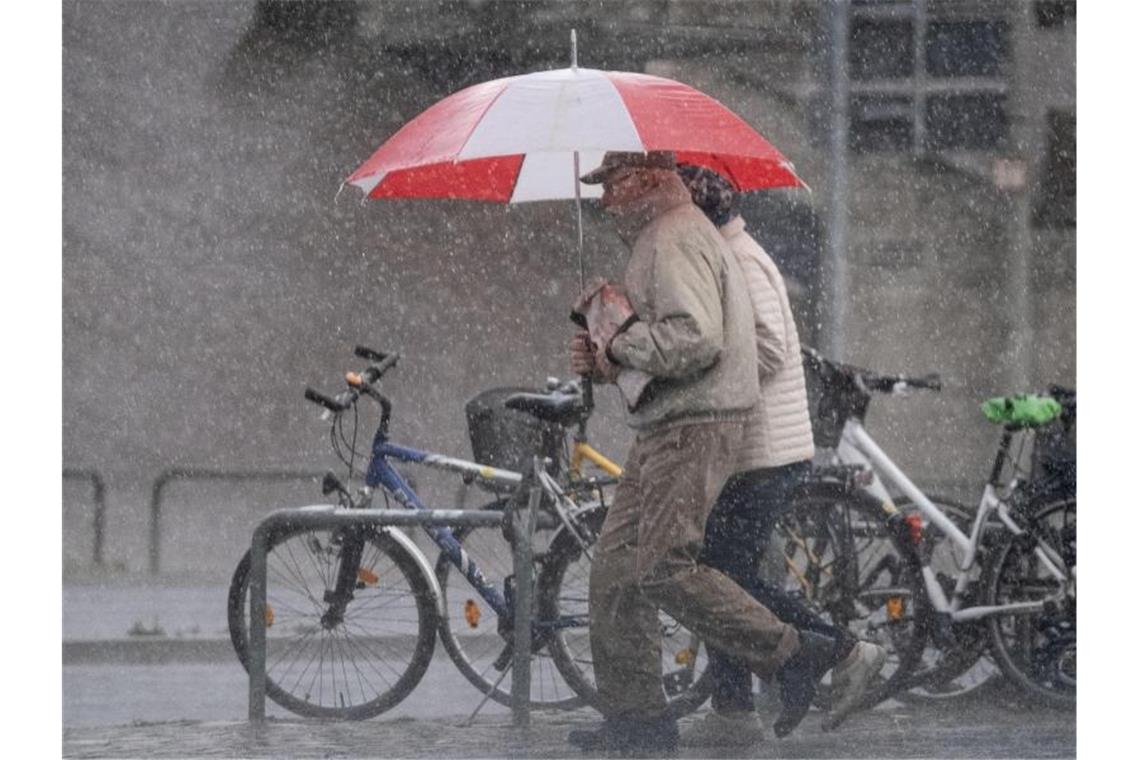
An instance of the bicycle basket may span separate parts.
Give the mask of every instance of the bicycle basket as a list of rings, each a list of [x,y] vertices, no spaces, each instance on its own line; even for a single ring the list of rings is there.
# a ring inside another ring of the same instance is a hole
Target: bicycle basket
[[[469,434],[474,459],[479,463],[519,472],[527,471],[535,454],[553,460],[548,470],[555,478],[560,473],[564,432],[561,427],[538,419],[520,411],[506,408],[504,404],[507,397],[520,392],[540,392],[531,388],[506,387],[490,389],[479,394],[469,401],[465,408]]]
[[[815,447],[833,449],[838,446],[846,420],[851,417],[861,419],[865,414],[869,399],[866,394],[858,390],[851,379],[826,364],[805,356],[804,369],[810,417]]]

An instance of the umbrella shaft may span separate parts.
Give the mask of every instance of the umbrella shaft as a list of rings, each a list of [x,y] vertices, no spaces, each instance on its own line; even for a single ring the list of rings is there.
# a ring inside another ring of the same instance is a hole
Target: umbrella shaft
[[[580,176],[579,153],[575,150],[573,157],[575,200],[577,219],[578,245],[578,255],[580,282],[580,293],[583,293],[585,289],[584,278],[584,270],[583,251],[584,245],[582,211],[580,189]]]

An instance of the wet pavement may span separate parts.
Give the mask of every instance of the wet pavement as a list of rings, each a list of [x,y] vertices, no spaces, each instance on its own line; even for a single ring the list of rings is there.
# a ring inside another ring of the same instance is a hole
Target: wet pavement
[[[480,716],[472,726],[463,726],[461,718],[436,719],[380,718],[362,722],[327,723],[292,719],[271,719],[259,727],[243,721],[177,721],[64,729],[63,754],[68,757],[449,757],[472,758],[515,757],[583,757],[564,741],[570,729],[591,724],[597,717],[587,709],[564,713],[535,715],[529,730],[512,728],[509,716]],[[742,751],[682,750],[679,757],[836,758],[1063,758],[1076,756],[1073,713],[1009,711],[976,705],[952,710],[902,708],[880,709],[857,716],[834,733],[821,733],[818,713],[813,712],[790,738],[773,738]]]
[[[530,730],[514,729],[508,708],[489,701],[470,726],[464,724],[483,696],[467,683],[440,649],[423,680],[408,698],[388,712],[370,721],[329,723],[301,719],[267,702],[268,721],[259,727],[248,724],[248,682],[229,645],[225,627],[225,589],[221,587],[165,587],[114,584],[64,587],[63,703],[63,750],[66,757],[582,757],[564,741],[568,731],[598,720],[591,710],[534,714]],[[1075,711],[1057,711],[1028,706],[1000,688],[986,697],[915,706],[892,702],[855,717],[833,734],[819,731],[820,714],[813,712],[790,738],[769,740],[744,751],[684,750],[680,757],[837,758],[907,757],[936,758],[1074,757],[1076,753]],[[769,724],[774,717],[771,710],[761,714]]]

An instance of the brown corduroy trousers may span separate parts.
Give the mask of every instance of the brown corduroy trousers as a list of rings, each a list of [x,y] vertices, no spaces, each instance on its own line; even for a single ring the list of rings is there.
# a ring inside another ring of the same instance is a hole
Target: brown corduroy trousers
[[[658,609],[665,611],[711,646],[743,660],[758,675],[768,679],[799,646],[799,635],[723,573],[696,561],[704,541],[705,524],[719,494],[731,473],[743,433],[743,422],[700,422],[678,425],[639,437],[629,452],[626,468],[598,540],[590,576],[590,636],[596,679],[605,716],[614,718],[653,719],[664,714],[666,702],[662,686],[661,639]]]

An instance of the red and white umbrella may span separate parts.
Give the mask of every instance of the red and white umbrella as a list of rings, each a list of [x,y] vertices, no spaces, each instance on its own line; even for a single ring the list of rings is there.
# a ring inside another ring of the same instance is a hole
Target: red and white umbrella
[[[644,74],[573,67],[499,79],[469,87],[439,101],[401,128],[345,181],[374,198],[461,198],[507,203],[600,196],[601,187],[578,184],[579,173],[597,167],[606,151],[674,150],[679,162],[706,166],[725,176],[741,191],[783,187],[806,187],[783,156],[741,118],[714,99],[680,82]]]
[[[574,198],[577,202],[580,285],[584,285],[581,197],[600,197],[603,188],[578,181],[583,171],[598,167],[606,151],[674,151],[678,162],[705,166],[728,178],[741,191],[785,187],[808,187],[796,175],[790,162],[744,120],[716,100],[682,83],[651,75],[578,68],[576,33],[571,31],[572,67],[499,79],[476,85],[442,99],[402,127],[345,180],[372,198],[457,198],[510,203]]]

